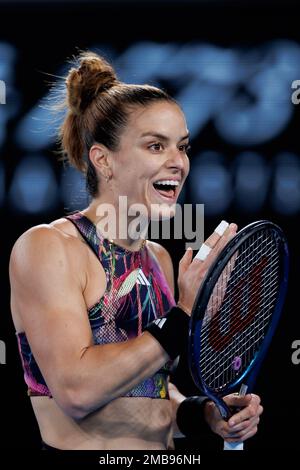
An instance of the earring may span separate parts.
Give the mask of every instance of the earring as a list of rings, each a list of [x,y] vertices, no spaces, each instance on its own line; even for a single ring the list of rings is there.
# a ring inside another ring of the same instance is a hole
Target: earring
[[[110,179],[112,177],[109,175],[108,174],[105,178],[107,184]]]

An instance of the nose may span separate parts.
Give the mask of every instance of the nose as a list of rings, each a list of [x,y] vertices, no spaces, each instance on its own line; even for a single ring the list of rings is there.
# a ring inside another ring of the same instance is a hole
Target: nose
[[[186,173],[188,170],[189,165],[189,161],[187,155],[179,150],[180,149],[176,148],[170,150],[166,164],[167,168],[172,169],[176,169],[179,171]]]

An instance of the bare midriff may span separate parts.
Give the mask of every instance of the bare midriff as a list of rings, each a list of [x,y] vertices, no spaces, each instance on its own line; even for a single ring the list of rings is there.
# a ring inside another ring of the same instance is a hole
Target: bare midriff
[[[95,412],[80,420],[75,420],[63,413],[54,400],[47,397],[31,397],[31,401],[39,426],[42,439],[47,445],[64,450],[125,450],[144,449],[155,450],[173,449],[172,430],[172,412],[170,400],[165,399],[155,399],[143,397],[122,397],[114,400]]]

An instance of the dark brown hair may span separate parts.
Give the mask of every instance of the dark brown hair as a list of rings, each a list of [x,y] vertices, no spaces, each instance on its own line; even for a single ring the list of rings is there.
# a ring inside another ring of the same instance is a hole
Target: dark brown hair
[[[126,84],[118,80],[113,67],[103,58],[94,52],[83,52],[76,59],[76,66],[70,69],[65,81],[67,89],[67,113],[60,130],[60,138],[62,150],[67,157],[71,165],[86,174],[87,188],[91,196],[95,197],[98,193],[98,179],[95,169],[88,156],[89,150],[94,143],[101,143],[111,150],[116,151],[119,145],[121,133],[128,121],[129,113],[137,106],[146,106],[154,102],[163,100],[171,102],[176,102],[164,90],[148,85],[140,85]]]

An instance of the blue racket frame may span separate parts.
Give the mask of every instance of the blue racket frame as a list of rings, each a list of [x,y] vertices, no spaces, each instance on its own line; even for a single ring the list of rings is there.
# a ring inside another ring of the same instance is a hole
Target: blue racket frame
[[[229,408],[222,399],[223,396],[237,390],[238,385],[243,383],[248,386],[248,392],[252,389],[256,378],[279,321],[286,295],[288,283],[289,265],[289,253],[287,240],[281,228],[272,222],[265,220],[261,220],[250,224],[237,233],[233,239],[227,244],[210,268],[204,280],[195,300],[190,321],[189,330],[188,354],[190,371],[195,384],[202,392],[216,403],[223,418],[228,419],[232,414]],[[201,342],[194,339],[199,338],[206,309],[210,296],[217,281],[221,273],[232,256],[245,241],[258,230],[269,229],[277,233],[282,252],[280,269],[281,273],[281,282],[274,311],[265,337],[260,348],[244,372],[218,394],[207,387],[202,377],[200,368],[198,366],[201,354]]]

